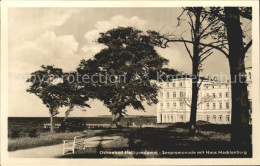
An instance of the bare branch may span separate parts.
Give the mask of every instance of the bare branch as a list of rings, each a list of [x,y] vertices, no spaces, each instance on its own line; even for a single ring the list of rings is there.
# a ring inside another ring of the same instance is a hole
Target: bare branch
[[[201,34],[202,36],[208,28],[213,24],[216,22],[221,22],[219,20],[215,20],[211,22],[202,30],[202,33],[201,31],[200,36],[201,38]]]
[[[252,39],[246,46],[244,49],[244,55],[246,53],[251,46],[252,44]]]
[[[201,26],[203,22],[207,17],[206,13],[203,18],[202,16],[202,21],[201,19],[200,24]]]
[[[190,24],[193,31],[194,33],[195,29],[192,17],[190,13],[188,11],[188,17],[189,15],[190,22],[187,22]]]
[[[188,53],[192,61],[193,57],[185,41],[183,42]],[[182,40],[184,40],[183,37]]]
[[[201,51],[202,53],[198,56],[202,57],[205,53],[206,54],[214,48],[210,48],[205,51],[203,53],[201,49],[200,53]]]
[[[220,27],[216,28],[216,29],[211,31],[207,33],[202,35],[201,33],[200,39],[201,38],[203,38],[208,36],[214,33],[219,31]],[[207,31],[203,32],[204,33]]]
[[[202,83],[205,79],[204,76],[201,80],[201,81],[198,86],[199,89]]]
[[[191,107],[191,104],[189,103],[188,102],[186,98],[187,97],[184,97],[179,99],[182,103],[184,101],[187,106]]]
[[[167,48],[167,44],[170,42],[185,42],[191,44],[195,43],[193,41],[185,40],[175,39],[177,40],[173,39],[168,39],[162,36],[161,38],[165,39],[167,41],[162,45],[160,46],[163,48]],[[210,44],[200,43],[199,44],[206,47],[210,47],[215,49],[221,52],[226,56],[228,57],[228,53],[224,51],[221,47]]]
[[[209,54],[202,59],[201,59],[199,63],[201,63],[213,53],[214,52],[210,52]]]
[[[176,26],[174,27],[176,27],[180,26],[182,18],[181,20],[181,16],[185,13],[184,12],[187,10],[183,8],[183,10],[181,14],[177,17],[178,22]]]

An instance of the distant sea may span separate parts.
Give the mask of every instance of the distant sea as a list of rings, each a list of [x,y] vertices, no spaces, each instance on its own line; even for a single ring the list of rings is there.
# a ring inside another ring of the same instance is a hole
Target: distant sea
[[[50,118],[48,117],[9,117],[8,120],[8,131],[9,135],[12,130],[19,130],[20,134],[24,135],[29,132],[35,129],[40,132],[45,131],[44,126],[45,123],[50,123]],[[121,122],[124,127],[127,123],[131,123],[133,122],[137,125],[145,124],[149,123],[150,124],[156,124],[156,117],[154,116],[127,116],[123,118],[122,118]],[[87,124],[110,124],[111,120],[111,116],[101,116],[99,117],[71,117],[71,119],[81,119],[85,120]],[[55,116],[54,121],[55,124],[59,124],[63,121],[64,117],[56,117]]]

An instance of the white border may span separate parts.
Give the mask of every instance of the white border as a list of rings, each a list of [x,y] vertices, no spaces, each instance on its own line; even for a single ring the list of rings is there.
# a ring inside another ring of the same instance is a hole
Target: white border
[[[259,105],[259,63],[259,2],[257,1],[182,1],[3,1],[1,7],[1,22],[2,20],[1,29],[1,70],[1,137],[1,153],[2,165],[6,166],[21,165],[72,165],[127,165],[181,165],[179,164],[192,165],[196,164],[203,165],[217,165],[221,164],[230,165],[246,165],[253,164],[255,165],[260,164],[260,160],[256,158],[260,155],[260,149],[259,138],[260,134],[259,125],[260,120]],[[21,158],[23,159],[15,158],[9,158],[7,148],[7,133],[8,101],[8,8],[13,7],[66,7],[70,8],[77,7],[148,7],[172,7],[195,6],[253,6],[253,42],[252,49],[253,47],[252,55],[253,77],[252,75],[253,83],[252,87],[255,93],[252,94],[253,112],[253,158],[243,158],[245,159],[238,158],[230,159],[226,158],[212,159],[186,159],[188,158],[180,159],[49,159]]]

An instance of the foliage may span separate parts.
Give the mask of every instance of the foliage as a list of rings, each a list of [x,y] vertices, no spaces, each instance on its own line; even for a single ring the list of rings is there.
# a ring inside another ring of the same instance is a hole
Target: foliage
[[[20,136],[20,131],[18,130],[11,130],[10,137],[10,138],[14,139],[15,138],[19,138]]]
[[[61,92],[59,88],[53,83],[53,80],[57,78],[61,78],[63,73],[62,74],[62,69],[58,68],[56,68],[53,66],[42,66],[42,70],[34,71],[36,72],[31,73],[31,77],[26,81],[30,83],[31,83],[29,89],[28,87],[27,92],[32,93],[39,97],[49,110],[49,113],[53,116],[57,115],[58,113],[58,108],[64,105],[64,101],[66,101],[66,100],[65,96],[61,95],[60,92]]]
[[[94,85],[96,89],[95,96],[107,106],[114,115],[118,114],[117,119],[120,119],[125,113],[125,109],[127,106],[131,106],[135,109],[145,110],[142,101],[146,101],[150,105],[158,102],[157,97],[157,91],[159,88],[156,83],[151,81],[152,79],[156,79],[155,74],[156,72],[160,72],[168,61],[159,55],[154,48],[154,44],[148,35],[146,35],[141,31],[131,27],[123,28],[124,27],[119,27],[100,34],[100,35],[97,41],[107,46],[94,56],[94,58],[89,60],[82,60],[77,70],[81,75],[88,74],[104,75],[100,80],[93,80],[98,82]],[[106,80],[106,75],[109,75],[109,80]]]
[[[34,129],[30,131],[28,136],[31,138],[34,138],[38,136],[37,133],[38,132],[37,129]]]

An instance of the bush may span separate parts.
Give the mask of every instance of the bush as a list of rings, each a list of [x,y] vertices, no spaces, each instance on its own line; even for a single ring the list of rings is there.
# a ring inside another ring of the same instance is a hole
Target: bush
[[[65,131],[69,132],[82,131],[86,129],[86,122],[84,120],[78,119],[66,119],[65,121],[61,123],[61,125],[58,130],[59,132],[63,132]]]
[[[15,138],[19,138],[20,136],[20,131],[18,130],[11,130],[11,132],[10,137],[14,139]]]
[[[34,129],[29,132],[29,137],[34,138],[38,136],[37,133],[37,129]]]

